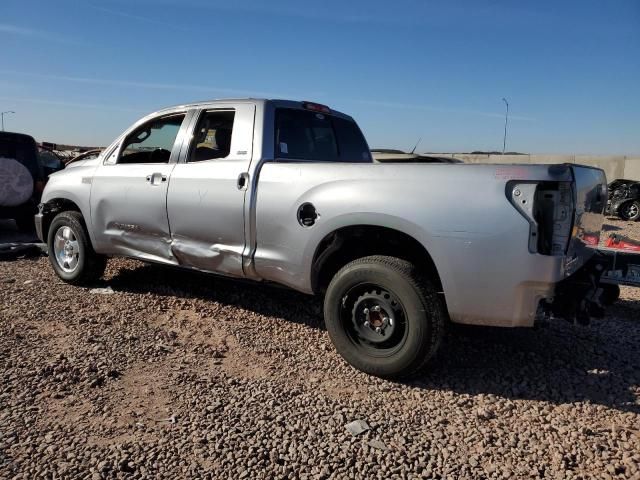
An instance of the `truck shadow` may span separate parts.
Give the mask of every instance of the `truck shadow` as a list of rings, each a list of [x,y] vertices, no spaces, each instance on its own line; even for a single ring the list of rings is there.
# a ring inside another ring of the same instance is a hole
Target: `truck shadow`
[[[468,395],[489,394],[512,399],[540,400],[558,405],[579,402],[589,402],[628,412],[640,413],[640,334],[639,329],[640,301],[621,300],[608,313],[604,319],[596,320],[588,327],[574,326],[562,320],[532,329],[505,329],[456,325],[451,328],[438,357],[430,370],[409,384],[422,388],[446,390]]]
[[[267,316],[277,317],[303,324],[314,329],[325,329],[322,314],[322,305],[314,297],[271,284],[265,284],[226,278],[198,272],[157,265],[146,264],[137,268],[122,270],[106,283],[114,289],[138,293],[152,293],[156,295],[184,298],[192,298],[218,302],[225,305],[233,306]]]
[[[640,301],[620,300],[610,311],[605,319],[595,321],[588,327],[573,326],[562,320],[531,329],[508,329],[452,325],[444,341],[439,355],[427,372],[404,383],[414,388],[449,391],[467,395],[490,394],[505,398],[543,401],[558,405],[576,402],[588,402],[630,412],[640,413],[640,327]],[[121,270],[107,283],[115,290],[212,301],[301,324],[314,329],[324,329],[321,301],[317,298],[274,286],[244,282],[161,266],[144,265],[137,268]]]

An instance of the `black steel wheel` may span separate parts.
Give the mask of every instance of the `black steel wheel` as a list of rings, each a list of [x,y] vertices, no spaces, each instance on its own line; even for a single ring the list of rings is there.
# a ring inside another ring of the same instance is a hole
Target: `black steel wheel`
[[[396,352],[406,340],[407,328],[406,319],[407,315],[403,305],[397,295],[390,290],[376,284],[365,284],[353,286],[346,294],[345,298],[348,305],[354,304],[352,310],[342,309],[341,314],[341,320],[352,342],[362,348],[366,349],[374,356],[389,356]]]
[[[410,375],[421,369],[435,354],[440,344],[444,329],[446,315],[443,303],[430,283],[408,261],[386,256],[370,256],[353,261],[341,269],[333,278],[327,290],[324,307],[327,330],[337,350],[352,366],[369,374],[384,377],[401,377]]]

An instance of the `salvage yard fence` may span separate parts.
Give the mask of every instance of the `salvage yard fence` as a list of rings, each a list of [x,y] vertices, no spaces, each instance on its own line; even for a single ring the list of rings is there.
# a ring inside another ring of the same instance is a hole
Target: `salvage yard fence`
[[[640,156],[625,156],[621,155],[617,156],[613,155],[603,156],[581,155],[539,155],[533,154],[511,155],[489,154],[454,154],[456,153],[447,154],[439,153],[430,155],[445,156],[450,156],[462,160],[466,163],[529,164],[541,163],[545,164],[550,163],[565,163],[580,164],[602,168],[606,174],[608,182],[618,179],[627,179],[640,181]]]

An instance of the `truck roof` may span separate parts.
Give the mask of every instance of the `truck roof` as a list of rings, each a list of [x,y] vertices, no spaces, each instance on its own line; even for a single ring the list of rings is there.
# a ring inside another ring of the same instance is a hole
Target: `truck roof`
[[[246,97],[248,98],[234,98],[214,99],[198,101],[170,106],[151,113],[148,115],[154,115],[173,111],[177,109],[190,108],[204,108],[218,104],[238,103],[249,104],[258,104],[263,105],[270,104],[277,108],[295,108],[304,109],[304,103],[316,103],[309,101],[301,101],[281,99],[276,99],[254,98]],[[352,117],[339,111],[332,109],[329,105],[330,114],[350,120],[354,120]]]

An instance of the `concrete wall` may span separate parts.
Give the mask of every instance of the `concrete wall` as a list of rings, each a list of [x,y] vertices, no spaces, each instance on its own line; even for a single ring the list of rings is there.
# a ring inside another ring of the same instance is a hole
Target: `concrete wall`
[[[433,155],[444,156],[451,156],[462,160],[469,163],[513,163],[517,164],[538,163],[548,164],[549,163],[571,163],[582,164],[601,168],[605,171],[608,182],[617,179],[622,178],[640,181],[640,156],[635,157],[625,156],[552,155],[485,155],[463,154],[431,154]]]

